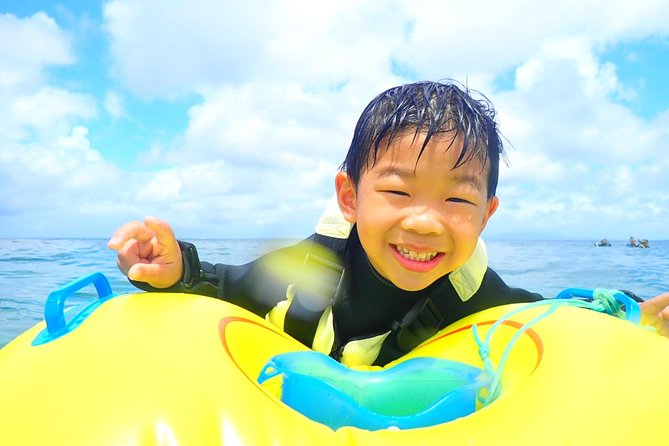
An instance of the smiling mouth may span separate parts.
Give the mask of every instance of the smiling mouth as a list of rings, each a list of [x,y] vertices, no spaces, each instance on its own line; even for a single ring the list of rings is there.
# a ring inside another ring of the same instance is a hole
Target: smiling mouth
[[[408,249],[398,245],[394,245],[395,248],[399,255],[409,260],[419,262],[428,262],[434,259],[439,253],[438,251],[423,252],[419,252]]]

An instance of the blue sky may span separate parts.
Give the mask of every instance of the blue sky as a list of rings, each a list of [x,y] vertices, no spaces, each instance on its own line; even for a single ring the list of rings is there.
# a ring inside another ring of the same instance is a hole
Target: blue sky
[[[318,4],[308,1],[122,0],[106,1],[0,1],[0,237],[107,237],[123,222],[154,214],[169,221],[181,238],[298,238],[308,235],[333,190],[333,178],[345,154],[359,113],[378,92],[397,84],[419,80],[454,78],[485,94],[495,104],[511,165],[502,167],[498,194],[502,205],[487,227],[487,237],[583,239],[669,238],[666,220],[669,216],[669,156],[669,3],[659,0],[550,2],[550,8],[534,1],[343,1]]]

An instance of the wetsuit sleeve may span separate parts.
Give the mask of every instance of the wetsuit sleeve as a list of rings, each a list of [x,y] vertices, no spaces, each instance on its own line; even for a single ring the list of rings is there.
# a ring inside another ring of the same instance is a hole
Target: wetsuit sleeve
[[[187,242],[179,241],[184,265],[184,272],[181,280],[169,288],[157,289],[145,283],[130,281],[137,287],[146,291],[163,292],[180,292],[198,294],[218,298],[242,307],[264,317],[266,313],[280,301],[285,300],[287,287],[296,280],[298,266],[303,260],[302,256],[311,238],[295,245],[270,252],[251,262],[242,265],[214,264],[200,260],[195,246]],[[283,265],[287,267],[278,269],[275,265]]]
[[[539,294],[531,292],[521,288],[515,288],[509,287],[493,269],[488,268],[481,285],[475,296],[478,299],[471,299],[480,302],[485,302],[485,308],[489,308],[495,306],[516,303],[525,303],[539,301],[544,298]]]

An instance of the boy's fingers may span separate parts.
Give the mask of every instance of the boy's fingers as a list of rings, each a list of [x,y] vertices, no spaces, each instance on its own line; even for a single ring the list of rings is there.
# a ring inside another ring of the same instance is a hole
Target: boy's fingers
[[[148,282],[147,278],[151,277],[150,271],[149,273],[150,268],[146,268],[146,266],[152,266],[149,264],[144,264],[138,263],[130,267],[127,273],[127,277],[132,280],[143,282]]]
[[[176,239],[173,231],[170,225],[166,222],[162,220],[155,217],[147,216],[144,220],[144,225],[153,231],[159,243],[163,245],[174,243]]]
[[[177,277],[173,278],[174,274],[170,265],[142,263],[137,263],[130,268],[127,275],[128,278],[135,281],[144,282],[156,288],[166,288],[171,286],[179,280],[178,273]]]
[[[120,249],[129,240],[133,239],[141,241],[146,241],[155,236],[155,232],[142,222],[136,221],[132,221],[121,226],[112,236],[107,244],[108,248],[116,250]]]
[[[117,250],[117,264],[120,271],[127,275],[129,270],[133,265],[142,261],[142,260],[139,256],[139,241],[132,239],[130,239],[121,246],[117,248],[111,248]]]

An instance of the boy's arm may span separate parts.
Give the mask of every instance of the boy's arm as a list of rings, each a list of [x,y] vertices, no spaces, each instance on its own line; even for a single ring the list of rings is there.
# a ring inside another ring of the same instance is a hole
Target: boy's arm
[[[148,291],[183,292],[199,294],[219,298],[243,307],[259,315],[263,316],[280,301],[285,299],[288,284],[296,282],[308,248],[302,243],[275,251],[245,265],[229,265],[200,262],[195,246],[189,243],[176,241],[173,230],[168,223],[153,217],[147,217],[142,221],[135,221],[124,224],[115,232],[109,242],[108,247],[118,252],[117,261],[119,268],[136,287]]]
[[[263,317],[279,302],[286,299],[286,291],[289,285],[298,281],[305,254],[309,242],[305,241],[291,246],[270,252],[251,262],[241,265],[214,264],[200,260],[195,245],[182,241],[177,241],[183,261],[182,269],[183,273],[179,280],[171,286],[164,288],[157,288],[145,282],[130,280],[135,286],[145,291],[162,292],[180,292],[198,294],[218,298],[242,307]]]
[[[520,288],[514,288],[507,285],[504,281],[490,266],[487,270],[477,295],[480,296],[479,301],[487,302],[485,308],[500,305],[515,303],[523,303],[539,301],[543,299],[542,295]]]
[[[644,325],[650,326],[656,329],[657,333],[669,338],[669,292],[657,296],[640,304],[642,315],[641,323]]]

